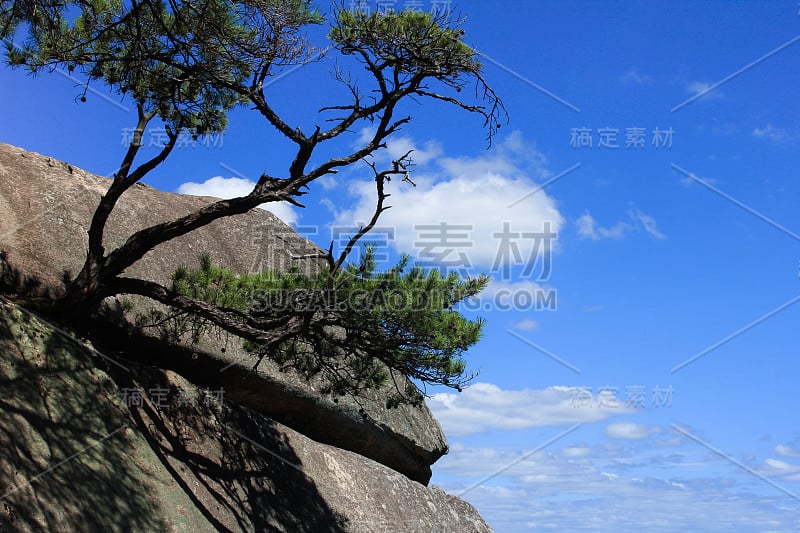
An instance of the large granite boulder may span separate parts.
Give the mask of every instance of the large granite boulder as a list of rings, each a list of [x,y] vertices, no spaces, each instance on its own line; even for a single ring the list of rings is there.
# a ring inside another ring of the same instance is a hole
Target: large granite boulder
[[[404,406],[388,410],[384,403],[391,390],[376,390],[362,398],[320,396],[316,385],[291,372],[283,372],[263,361],[256,372],[250,371],[254,362],[235,339],[224,336],[219,340],[209,339],[202,347],[202,355],[176,347],[167,349],[150,339],[139,339],[140,350],[126,350],[125,357],[138,358],[178,372],[192,381],[211,387],[223,387],[229,398],[260,412],[316,440],[350,450],[388,466],[426,485],[431,475],[430,466],[448,450],[445,435],[427,407]],[[110,182],[63,162],[0,143],[0,251],[6,252],[9,263],[24,274],[36,276],[45,286],[59,287],[63,271],[77,272],[82,265],[87,241],[86,231],[93,211]],[[241,272],[265,269],[283,270],[293,266],[312,271],[320,266],[317,260],[307,258],[320,250],[266,210],[256,209],[244,215],[222,219],[182,237],[156,247],[125,274],[166,284],[178,265],[196,265],[199,254],[208,252],[215,262]],[[123,195],[109,221],[105,238],[107,250],[122,243],[133,231],[187,214],[209,203],[215,199],[162,192],[139,183]],[[107,349],[118,350],[122,338],[109,335]]]
[[[434,487],[426,487],[362,455],[317,442],[261,414],[198,389],[177,374],[126,361],[124,369],[96,350],[58,331],[34,315],[4,300],[0,301],[0,452],[0,531],[119,532],[264,532],[481,532],[492,531],[471,505]]]

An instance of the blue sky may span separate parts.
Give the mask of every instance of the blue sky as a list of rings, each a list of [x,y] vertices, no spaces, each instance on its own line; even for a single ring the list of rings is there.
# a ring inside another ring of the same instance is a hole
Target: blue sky
[[[800,275],[799,156],[800,6],[795,2],[451,2],[465,17],[466,41],[482,54],[486,77],[505,102],[511,118],[488,151],[478,118],[430,101],[407,106],[414,119],[376,159],[381,162],[414,147],[416,188],[393,179],[391,205],[382,222],[384,251],[391,259],[401,250],[419,258],[435,246],[419,225],[461,225],[468,236],[437,245],[449,260],[465,255],[471,273],[497,271],[477,314],[488,319],[485,337],[468,355],[469,367],[481,373],[464,393],[433,389],[429,403],[448,435],[452,452],[435,465],[433,483],[472,502],[497,531],[561,530],[796,531],[800,528],[800,435],[797,394]],[[4,103],[0,140],[62,159],[102,175],[112,172],[123,154],[124,129],[136,123],[130,104],[99,90],[81,104],[75,82],[60,73],[32,77],[5,69],[0,72],[0,97]],[[279,176],[290,148],[249,110],[233,111],[228,132],[199,146],[182,148],[145,182],[164,190],[234,196],[265,169]],[[332,229],[363,221],[373,203],[368,172],[355,168],[313,184],[304,210],[279,207],[275,211],[327,249]],[[287,74],[270,87],[277,108],[300,125],[315,124],[314,110],[341,95],[329,74],[332,63],[325,61]],[[542,232],[546,222],[556,234],[549,256],[531,254],[535,238],[518,238],[519,261],[496,235],[505,224],[518,235]],[[349,150],[365,132],[358,129],[337,147]],[[529,305],[537,294],[556,299],[554,307]],[[434,0],[420,0],[420,9],[432,9]],[[593,146],[577,144],[582,131]]]

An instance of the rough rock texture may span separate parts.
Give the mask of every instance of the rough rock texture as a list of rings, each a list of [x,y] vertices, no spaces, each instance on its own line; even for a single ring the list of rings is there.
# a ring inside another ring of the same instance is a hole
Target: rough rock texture
[[[341,398],[338,403],[317,393],[313,386],[294,373],[283,373],[264,362],[256,373],[250,372],[253,362],[236,340],[228,339],[204,346],[204,356],[197,359],[190,352],[147,350],[127,355],[158,357],[158,365],[175,370],[195,382],[223,387],[232,398],[316,439],[367,456],[425,484],[430,480],[430,466],[447,451],[447,440],[427,407],[386,409],[384,403],[388,391],[377,391],[363,399]],[[60,286],[60,273],[66,270],[76,273],[82,265],[90,218],[109,181],[57,160],[0,143],[0,251],[7,252],[10,263],[24,273],[37,276],[46,286]],[[266,269],[285,269],[293,265],[308,269],[318,268],[313,261],[297,258],[319,250],[267,211],[256,209],[244,215],[218,220],[208,226],[155,248],[125,274],[166,284],[178,265],[196,265],[199,253],[208,252],[216,262],[240,272]],[[137,185],[123,195],[108,224],[105,240],[107,250],[121,243],[137,229],[182,216],[207,204],[214,199],[161,192],[145,185]]]
[[[471,505],[434,487],[425,487],[388,468],[357,454],[317,442],[262,415],[231,402],[211,400],[178,375],[132,363],[121,369],[94,349],[58,331],[26,311],[2,299],[0,303],[0,454],[0,531],[192,532],[276,531],[297,532],[481,532],[492,531]]]

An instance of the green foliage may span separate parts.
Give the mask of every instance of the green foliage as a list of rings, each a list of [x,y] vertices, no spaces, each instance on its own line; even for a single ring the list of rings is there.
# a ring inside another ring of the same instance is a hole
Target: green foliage
[[[363,50],[376,58],[375,63],[379,69],[389,66],[404,74],[428,76],[443,80],[452,79],[462,73],[479,73],[481,66],[475,58],[475,52],[462,41],[463,29],[448,25],[446,21],[427,12],[417,11],[395,11],[367,13],[359,10],[340,9],[336,12],[334,25],[329,34],[330,39],[344,54]]]
[[[174,133],[187,128],[199,135],[225,130],[229,110],[238,104],[251,103],[285,134],[292,130],[278,120],[264,100],[264,81],[283,67],[311,61],[319,52],[305,39],[304,30],[325,20],[308,0],[4,0],[0,2],[0,37],[5,43],[8,64],[27,67],[33,72],[60,67],[87,76],[86,88],[99,81],[123,97],[131,98],[145,117],[159,116]],[[485,83],[475,53],[463,40],[463,30],[449,21],[426,12],[408,11],[369,14],[339,6],[334,8],[329,40],[342,54],[354,54],[373,74],[383,95],[379,106],[362,107],[358,101],[363,96],[345,75],[338,80],[346,83],[358,102],[352,106],[334,106],[329,109],[349,109],[354,113],[336,134],[346,131],[353,119],[371,117],[396,98],[413,94],[443,100],[484,116],[491,136],[498,127],[502,104]],[[459,92],[467,79],[474,79],[491,107],[467,105],[457,99],[430,91],[424,82],[432,78]],[[16,44],[11,40],[24,29],[28,37],[24,43]],[[86,89],[80,99],[86,100]]]
[[[192,270],[181,268],[173,276],[173,290],[223,308],[235,309],[255,323],[272,323],[288,316],[304,317],[304,328],[275,345],[260,345],[246,341],[245,346],[260,358],[268,357],[283,367],[296,369],[307,378],[322,376],[325,392],[336,394],[355,393],[384,383],[390,378],[389,368],[423,383],[441,384],[459,389],[469,380],[462,354],[479,340],[484,323],[482,319],[470,321],[454,309],[459,302],[479,293],[488,283],[488,277],[463,280],[455,272],[443,277],[437,270],[426,271],[418,267],[409,267],[409,258],[405,257],[392,269],[377,273],[373,249],[367,248],[362,261],[331,274],[329,269],[310,276],[296,271],[283,274],[271,272],[237,275],[230,270],[214,265],[207,256],[201,258],[199,268]],[[193,342],[197,341],[208,323],[184,313],[172,323],[182,334],[189,333]],[[421,400],[420,390],[400,390],[388,404]]]
[[[180,269],[174,275],[171,291],[157,284],[119,276],[152,248],[222,217],[240,214],[264,202],[294,201],[312,181],[369,157],[412,117],[398,117],[400,102],[421,97],[439,100],[483,116],[490,142],[506,109],[482,77],[475,52],[463,41],[463,30],[442,17],[411,11],[368,14],[335,6],[329,38],[334,49],[366,67],[372,88],[361,90],[358,79],[337,67],[333,77],[347,88],[350,101],[321,108],[320,113],[336,113],[310,134],[284,120],[269,102],[265,81],[286,66],[308,63],[319,55],[302,32],[324,21],[308,0],[0,0],[0,37],[5,41],[7,61],[13,66],[25,66],[33,72],[61,68],[87,76],[83,97],[91,83],[99,83],[136,103],[138,123],[109,192],[103,196],[91,222],[86,262],[57,304],[61,313],[77,308],[86,311],[109,295],[140,294],[175,308],[168,312],[154,310],[139,319],[140,325],[156,327],[167,340],[198,342],[210,328],[220,328],[249,339],[249,347],[260,358],[267,357],[308,377],[322,376],[329,392],[341,394],[379,385],[398,371],[418,383],[436,383],[458,388],[467,380],[462,354],[481,337],[482,321],[469,321],[453,309],[454,304],[483,290],[488,278],[463,280],[410,266],[408,257],[387,272],[377,272],[371,249],[360,264],[340,268],[343,258],[318,275],[264,273],[238,276],[203,257],[198,270]],[[279,132],[297,145],[297,153],[283,178],[264,172],[250,194],[209,206],[174,220],[137,231],[120,247],[107,253],[102,243],[106,222],[121,195],[169,157],[182,129],[200,135],[224,130],[230,108],[246,102]],[[307,169],[318,156],[317,148],[368,121],[375,125],[372,139],[354,150]],[[158,155],[136,166],[143,132],[156,116],[164,122],[170,138]],[[457,92],[470,80],[475,82],[480,105],[471,105],[429,86],[429,82]],[[378,201],[374,221],[385,210],[383,181],[399,171],[396,167],[376,174]],[[419,389],[398,391],[405,400],[419,401]],[[28,40],[16,45],[11,39],[24,32]]]
[[[310,52],[299,32],[304,26],[321,22],[321,16],[304,0],[194,0],[187,2],[152,0],[127,1],[119,0],[34,0],[27,2],[4,2],[0,12],[0,37],[6,40],[7,60],[12,65],[25,65],[33,71],[60,66],[72,71],[79,70],[91,81],[99,80],[121,95],[128,95],[148,113],[155,113],[175,130],[186,128],[201,134],[225,129],[228,109],[243,101],[240,88],[256,70],[301,61]],[[23,46],[15,46],[9,41],[21,22],[26,25],[30,37]]]

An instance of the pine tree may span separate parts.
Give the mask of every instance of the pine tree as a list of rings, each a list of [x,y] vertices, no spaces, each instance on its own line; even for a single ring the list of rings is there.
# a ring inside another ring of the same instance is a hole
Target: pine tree
[[[366,14],[339,6],[333,9],[326,48],[315,47],[305,35],[308,28],[325,23],[324,17],[306,0],[4,0],[0,2],[0,37],[5,41],[8,64],[41,73],[58,67],[82,73],[87,80],[82,99],[91,84],[101,83],[135,104],[139,118],[115,176],[92,217],[85,262],[54,306],[65,321],[87,316],[107,297],[122,294],[143,295],[258,345],[257,353],[279,359],[287,357],[312,374],[331,360],[327,354],[344,345],[333,337],[323,341],[325,312],[255,313],[241,307],[241,300],[220,302],[196,292],[203,283],[184,285],[179,275],[172,288],[122,274],[154,247],[224,217],[240,215],[264,203],[286,201],[298,206],[306,188],[316,180],[369,158],[412,117],[398,114],[401,103],[433,98],[481,116],[490,141],[505,111],[500,100],[484,80],[475,52],[464,42],[461,27],[443,16],[411,11]],[[247,196],[213,202],[192,213],[133,233],[121,246],[109,251],[104,247],[104,228],[120,197],[170,156],[182,131],[199,135],[224,131],[230,109],[245,104],[296,146],[290,167],[263,173]],[[347,340],[364,353],[420,381],[457,385],[464,368],[457,356],[478,337],[479,327],[442,308],[419,315],[370,306],[341,313],[331,320],[341,327],[348,317],[365,321],[362,333],[346,332]],[[345,68],[336,68],[335,81],[345,86],[350,99],[320,109],[318,126],[306,131],[286,121],[271,104],[266,82],[287,67],[318,61],[323,54],[337,54],[368,74],[359,83]],[[428,304],[449,305],[478,289],[483,282],[452,279],[405,268],[378,275],[371,264],[360,264],[361,276],[345,265],[346,256],[386,209],[384,185],[393,175],[405,173],[411,161],[409,152],[383,171],[370,164],[376,183],[377,204],[372,220],[357,234],[338,259],[328,252],[328,277],[339,290],[369,287],[370,292],[391,281],[402,288],[398,298],[422,285],[433,291]],[[331,142],[363,125],[370,125],[372,134],[362,145],[316,164],[312,158],[322,146],[342,147]],[[162,121],[169,139],[153,158],[141,161],[142,135],[154,121]],[[344,380],[374,382],[383,371],[358,352]],[[474,84],[476,103],[461,99],[462,88]],[[307,364],[302,346],[320,350]],[[316,290],[319,279],[296,280]],[[28,39],[20,46],[11,39],[24,33]],[[381,342],[392,358],[380,360]],[[230,283],[250,283],[246,277],[232,277]],[[334,379],[332,387],[344,387]],[[201,273],[213,268],[204,264]]]

